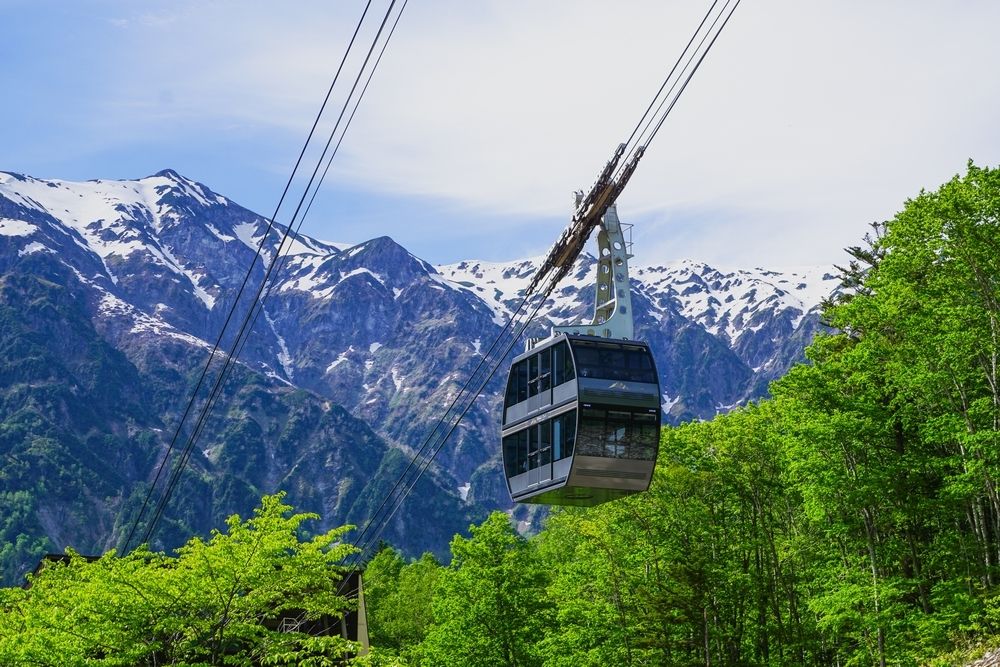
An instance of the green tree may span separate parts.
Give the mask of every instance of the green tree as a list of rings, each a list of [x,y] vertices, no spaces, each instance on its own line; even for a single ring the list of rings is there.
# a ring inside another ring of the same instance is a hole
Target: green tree
[[[451,544],[453,560],[450,566],[441,572],[433,601],[434,621],[421,648],[421,663],[429,666],[522,667],[542,664],[536,647],[551,625],[552,609],[545,595],[546,578],[542,570],[533,545],[516,533],[506,515],[497,511],[480,525],[471,527],[471,538],[456,536]]]
[[[209,540],[191,539],[173,558],[141,548],[121,559],[112,551],[93,563],[70,551],[69,564],[51,563],[30,580],[30,589],[3,589],[0,593],[0,664],[69,665],[147,665],[170,664],[249,665],[332,665],[358,648],[338,636],[314,636],[295,630],[283,632],[276,626],[279,618],[310,620],[342,615],[352,604],[337,591],[343,570],[335,565],[354,550],[340,543],[348,527],[336,529],[302,542],[297,535],[304,520],[319,518],[310,514],[291,514],[292,508],[282,503],[280,494],[264,498],[251,519],[229,518],[226,532],[214,532]]]
[[[382,649],[389,649],[404,656],[411,656],[414,650],[424,639],[433,620],[432,601],[441,566],[430,553],[411,563],[407,563],[394,549],[387,547],[379,551],[366,567],[364,576],[366,607],[371,644]]]

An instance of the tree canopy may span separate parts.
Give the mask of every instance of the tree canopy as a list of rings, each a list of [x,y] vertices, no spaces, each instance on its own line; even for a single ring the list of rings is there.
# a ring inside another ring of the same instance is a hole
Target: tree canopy
[[[976,647],[1000,646],[1000,240],[1000,171],[969,164],[965,174],[910,200],[891,221],[875,224],[842,270],[844,288],[825,305],[823,316],[831,328],[808,347],[807,360],[771,386],[771,398],[705,422],[665,429],[653,483],[648,493],[585,510],[553,510],[542,532],[528,541],[517,537],[502,514],[453,543],[454,563],[438,572],[430,612],[422,610],[427,636],[405,648],[414,665],[877,665],[954,664]]]
[[[354,549],[340,542],[348,527],[339,528],[303,541],[298,536],[303,523],[317,516],[293,513],[279,495],[265,497],[250,519],[230,516],[225,532],[215,531],[208,540],[193,538],[172,557],[142,547],[121,558],[112,551],[93,562],[70,550],[68,562],[52,561],[29,579],[30,588],[0,589],[0,664],[113,666],[182,664],[195,665],[335,665],[358,648],[338,635],[319,635],[304,631],[304,626],[341,617],[353,604],[337,589],[344,572],[337,564]]]

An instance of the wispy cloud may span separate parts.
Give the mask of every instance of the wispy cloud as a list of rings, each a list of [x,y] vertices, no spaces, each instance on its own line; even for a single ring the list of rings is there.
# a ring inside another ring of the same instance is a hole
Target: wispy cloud
[[[724,257],[733,264],[821,262],[860,236],[870,220],[891,216],[907,196],[947,179],[971,157],[983,163],[1000,163],[1000,132],[994,118],[1000,103],[1000,79],[993,70],[1000,53],[993,27],[1000,24],[1000,4],[969,3],[762,0],[742,5],[647,155],[621,202],[622,217],[642,221],[647,241],[662,253]],[[496,238],[506,234],[500,219],[552,220],[565,215],[571,190],[588,185],[616,144],[624,139],[699,18],[705,3],[624,2],[442,1],[411,3],[346,143],[335,175],[338,182],[378,196],[412,197],[497,222]],[[362,4],[313,2],[288,4],[183,3],[146,5],[133,15],[119,10],[108,25],[130,28],[103,46],[107,67],[81,72],[95,101],[94,132],[119,145],[154,132],[180,142],[223,128],[251,128],[301,138],[337,64]]]

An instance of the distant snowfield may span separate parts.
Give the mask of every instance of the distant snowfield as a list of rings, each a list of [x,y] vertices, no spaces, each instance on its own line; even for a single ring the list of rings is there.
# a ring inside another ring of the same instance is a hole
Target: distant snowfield
[[[638,283],[637,289],[648,292],[655,307],[658,295],[669,295],[680,304],[681,314],[715,334],[734,344],[744,332],[753,330],[749,323],[757,311],[764,310],[771,312],[794,311],[793,328],[797,328],[808,312],[814,309],[838,287],[839,281],[829,267],[803,267],[782,271],[762,269],[719,269],[694,260],[682,259],[662,265],[630,265],[630,277]],[[471,260],[435,267],[444,277],[473,292],[492,308],[498,321],[506,321],[543,258],[535,257],[506,263]],[[556,317],[579,304],[579,292],[596,282],[592,266],[596,259],[586,254],[575,271],[570,273],[553,293],[547,312]]]
[[[0,172],[0,194],[17,205],[51,216],[62,224],[56,231],[100,259],[111,282],[117,284],[114,267],[134,253],[141,253],[189,285],[190,292],[208,312],[215,308],[220,290],[203,266],[192,265],[170,249],[162,234],[184,218],[170,203],[180,201],[206,208],[230,206],[233,202],[203,186],[169,170],[135,181],[49,181]],[[637,292],[647,297],[654,311],[664,315],[673,308],[731,346],[749,332],[756,332],[774,313],[782,313],[794,330],[839,284],[830,267],[797,267],[781,270],[720,268],[688,258],[660,264],[632,264],[629,271]],[[404,299],[408,285],[386,270],[378,271],[362,266],[347,268],[335,261],[356,258],[369,244],[330,243],[301,235],[285,243],[286,253],[278,290],[302,292],[317,300],[330,299],[340,289],[357,289],[359,279],[372,281],[398,299]],[[488,308],[498,326],[507,323],[543,256],[503,262],[468,260],[433,267],[419,259],[431,288],[457,290],[471,293]],[[594,284],[594,256],[585,253],[551,296],[542,314],[557,322],[578,319],[585,300],[580,295]],[[248,219],[223,229],[206,221],[205,228],[218,242],[242,244],[255,252],[261,248],[261,265],[269,261],[285,228],[272,229],[262,247],[267,221],[248,212]],[[0,236],[26,237],[20,256],[51,250],[37,223],[0,217]],[[279,364],[290,377],[292,352],[283,348]],[[336,358],[327,372],[347,359]]]

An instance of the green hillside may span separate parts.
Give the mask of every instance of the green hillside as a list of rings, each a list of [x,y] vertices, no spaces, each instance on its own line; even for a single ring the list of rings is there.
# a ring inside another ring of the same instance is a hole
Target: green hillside
[[[391,551],[382,551],[368,570],[373,643],[384,648],[386,662],[428,665],[888,665],[951,664],[1000,635],[1000,257],[1000,171],[970,166],[966,175],[911,200],[891,222],[876,225],[844,271],[847,290],[825,309],[828,322],[837,332],[819,337],[808,350],[809,360],[772,386],[773,398],[723,416],[665,431],[655,480],[649,493],[586,510],[555,511],[541,534],[529,540],[518,537],[502,514],[474,529],[472,539],[455,538],[451,566],[431,569],[424,560],[406,565]],[[420,589],[413,577],[435,577],[433,597],[399,593]]]

